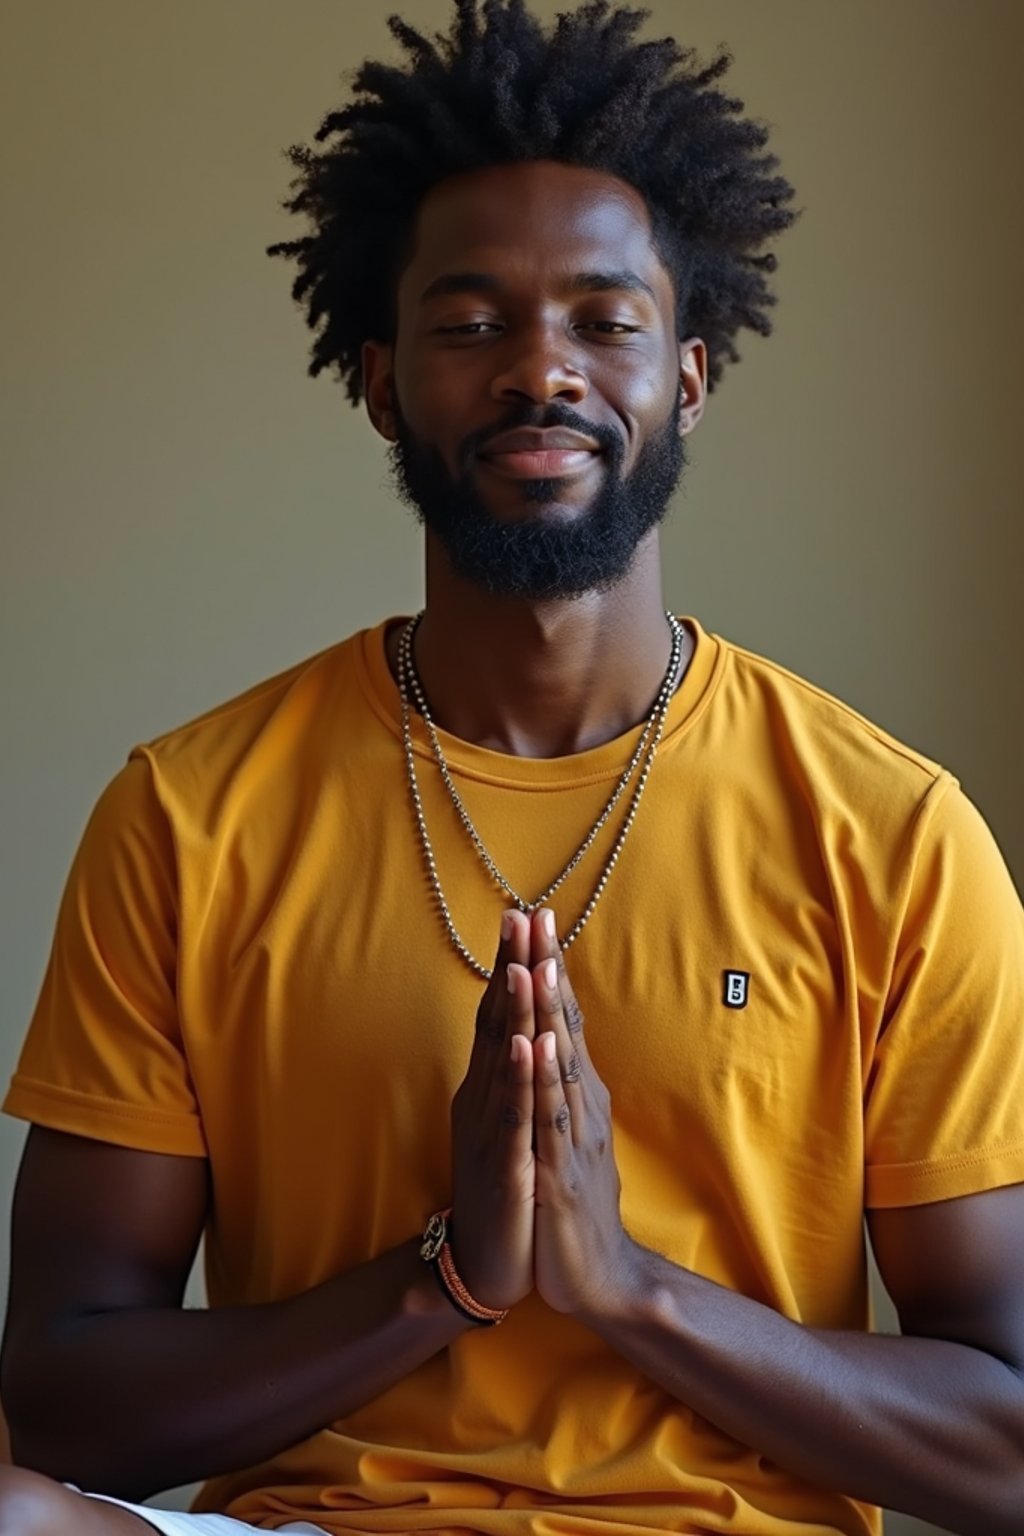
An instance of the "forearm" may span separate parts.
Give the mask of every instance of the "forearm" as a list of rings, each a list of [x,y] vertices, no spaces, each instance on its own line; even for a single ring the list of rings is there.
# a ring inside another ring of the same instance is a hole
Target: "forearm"
[[[7,1343],[3,1387],[18,1462],[87,1488],[138,1499],[154,1491],[256,1463],[305,1438],[370,1401],[448,1345],[469,1327],[450,1304],[418,1255],[418,1240],[411,1240],[371,1262],[292,1299],[260,1306],[194,1311],[143,1309],[80,1317],[51,1339],[26,1346],[23,1360],[17,1340]]]
[[[797,1325],[769,1308],[698,1277],[645,1250],[635,1249],[628,1293],[586,1316],[588,1324],[650,1379],[733,1437],[798,1475],[868,1502],[911,1513],[967,1536],[1019,1536],[1024,1499],[1024,1382],[1015,1370],[981,1351],[948,1341],[815,1330]]]

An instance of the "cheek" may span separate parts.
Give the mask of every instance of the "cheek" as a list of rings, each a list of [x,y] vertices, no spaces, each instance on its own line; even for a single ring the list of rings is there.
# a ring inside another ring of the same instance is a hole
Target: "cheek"
[[[410,348],[405,351],[396,347],[395,362],[395,387],[405,419],[418,434],[428,432],[432,439],[440,435],[443,422],[457,421],[472,393],[458,369],[450,367],[444,355],[425,356]]]
[[[634,387],[634,397],[638,413],[642,412],[647,418],[663,424],[677,398],[680,380],[680,364],[677,352],[666,348],[648,359],[638,372]]]
[[[451,434],[446,432],[444,424],[449,418],[449,407],[442,379],[433,380],[434,387],[429,387],[429,381],[420,380],[414,371],[395,369],[394,390],[406,428],[419,442],[439,446],[444,452],[444,439]]]
[[[620,374],[616,383],[609,379],[605,385],[609,392],[606,398],[613,402],[619,415],[626,423],[629,442],[626,464],[631,465],[643,443],[663,429],[676,410],[679,386],[679,370],[669,361],[653,358],[639,366],[627,379]]]

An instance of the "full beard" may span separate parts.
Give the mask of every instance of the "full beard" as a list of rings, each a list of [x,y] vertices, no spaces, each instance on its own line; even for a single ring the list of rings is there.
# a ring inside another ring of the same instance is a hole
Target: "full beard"
[[[460,451],[461,472],[453,478],[438,451],[415,438],[395,401],[397,437],[390,450],[392,476],[399,496],[439,540],[456,574],[493,594],[534,599],[569,599],[613,587],[625,577],[645,536],[663,521],[687,461],[684,442],[678,430],[681,390],[664,426],[645,443],[630,474],[623,477],[624,442],[613,429],[596,426],[561,404],[520,412],[486,431],[487,436],[521,427],[563,427],[594,439],[603,451],[604,479],[589,508],[566,520],[534,518],[506,521],[494,516],[475,488],[471,471],[477,441],[469,438]],[[561,483],[553,478],[522,482],[524,498],[541,506],[558,500]]]

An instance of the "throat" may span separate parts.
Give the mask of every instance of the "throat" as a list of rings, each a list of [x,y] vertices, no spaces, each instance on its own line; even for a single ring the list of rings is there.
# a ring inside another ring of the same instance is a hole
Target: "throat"
[[[386,641],[389,667],[410,714],[421,715],[437,754],[439,731],[495,753],[541,760],[576,755],[599,747],[640,727],[648,735],[665,713],[686,670],[694,644],[688,630],[670,615],[665,615],[661,656],[649,658],[653,665],[604,670],[594,656],[579,658],[582,664],[557,671],[544,665],[509,668],[498,686],[486,670],[468,664],[460,671],[459,686],[452,686],[454,668],[432,668],[427,677],[441,677],[442,684],[424,682],[420,672],[419,618],[389,631]]]
[[[504,718],[485,731],[460,737],[490,751],[528,759],[551,759],[576,755],[596,749],[636,729],[647,718],[626,707],[605,712],[600,718],[591,718],[588,711],[585,718],[571,720],[564,709],[553,709],[549,720],[534,706],[524,718]]]

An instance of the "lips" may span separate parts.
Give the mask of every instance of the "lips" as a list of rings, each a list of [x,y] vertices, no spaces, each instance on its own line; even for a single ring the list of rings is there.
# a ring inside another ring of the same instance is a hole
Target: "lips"
[[[586,471],[601,454],[600,446],[591,438],[564,428],[542,429],[522,428],[498,434],[486,442],[479,455],[494,471],[512,478],[562,478]]]
[[[515,452],[575,451],[598,452],[599,446],[594,439],[564,428],[521,428],[499,434],[488,440],[480,451],[482,456],[490,456],[496,453]]]

